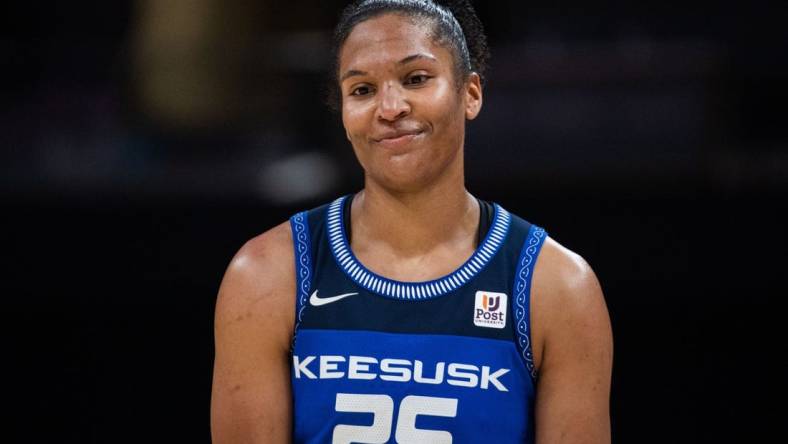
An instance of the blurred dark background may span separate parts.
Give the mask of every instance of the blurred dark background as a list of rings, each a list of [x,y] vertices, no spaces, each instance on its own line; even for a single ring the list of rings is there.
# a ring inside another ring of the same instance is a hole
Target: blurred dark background
[[[209,442],[209,404],[213,353],[212,318],[216,291],[231,256],[247,240],[297,212],[359,189],[363,179],[337,117],[323,105],[328,63],[328,35],[344,1],[121,0],[108,2],[31,2],[6,6],[1,44],[3,73],[0,115],[0,193],[3,204],[5,339],[11,349],[6,403],[14,412],[9,442]],[[785,296],[785,223],[778,217],[788,196],[788,144],[784,108],[788,100],[788,39],[785,35],[786,2],[750,3],[570,2],[475,2],[493,51],[483,113],[470,127],[466,150],[469,190],[539,224],[593,265],[603,284],[613,324],[616,344],[612,402],[614,443],[767,442],[777,430],[777,386],[782,327],[776,300]]]

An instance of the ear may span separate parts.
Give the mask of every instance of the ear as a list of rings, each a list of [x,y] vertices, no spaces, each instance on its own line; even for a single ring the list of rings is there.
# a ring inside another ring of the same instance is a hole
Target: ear
[[[465,86],[465,114],[467,120],[472,120],[476,118],[481,110],[483,100],[482,99],[482,90],[480,76],[473,71],[469,76]]]

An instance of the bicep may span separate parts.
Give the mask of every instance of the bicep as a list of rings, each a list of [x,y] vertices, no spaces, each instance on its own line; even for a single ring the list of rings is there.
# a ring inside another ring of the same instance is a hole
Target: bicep
[[[583,261],[578,275],[574,275],[570,282],[564,282],[555,299],[551,317],[546,320],[542,360],[539,371],[535,412],[537,444],[566,442],[577,443],[610,443],[610,431],[609,400],[612,366],[612,333],[608,313],[598,281],[588,266]]]
[[[213,443],[286,443],[291,441],[292,402],[290,387],[289,348],[293,321],[292,296],[284,293],[295,290],[285,285],[275,285],[277,279],[265,279],[267,274],[284,270],[259,269],[249,257],[241,260],[237,257],[229,267],[221,286],[217,300],[215,320],[215,356],[211,408],[211,424]]]

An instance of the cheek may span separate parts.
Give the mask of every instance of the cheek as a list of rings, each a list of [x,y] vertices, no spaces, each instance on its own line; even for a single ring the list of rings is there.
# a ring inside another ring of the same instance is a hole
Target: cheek
[[[348,140],[359,163],[364,167],[367,163],[367,150],[364,148],[368,145],[366,141],[367,127],[365,113],[359,107],[343,106],[342,111],[342,120],[344,129]]]
[[[443,139],[452,139],[461,138],[464,131],[465,119],[465,113],[462,107],[462,102],[453,88],[448,88],[434,103],[441,106],[434,105],[434,122],[443,129],[440,132]]]
[[[352,141],[358,139],[363,132],[367,125],[367,120],[366,111],[363,107],[357,106],[345,105],[342,109],[342,119],[345,130],[348,137]]]
[[[438,113],[437,120],[444,124],[450,123],[453,124],[457,117],[458,113],[464,114],[463,103],[462,98],[452,81],[446,80],[438,85],[428,104],[434,113]]]

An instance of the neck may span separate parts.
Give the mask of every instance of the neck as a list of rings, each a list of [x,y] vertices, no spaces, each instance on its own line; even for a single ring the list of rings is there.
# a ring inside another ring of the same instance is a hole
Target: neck
[[[468,245],[473,249],[479,222],[479,209],[478,202],[465,188],[463,182],[464,178],[461,173],[457,178],[441,182],[414,192],[393,192],[368,180],[363,191],[356,195],[351,210],[351,220],[353,236],[353,244],[359,243],[383,245],[404,256],[417,256],[425,254],[443,244]]]

